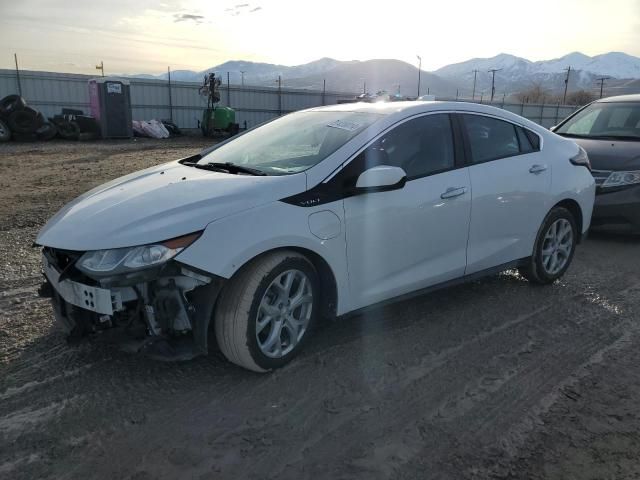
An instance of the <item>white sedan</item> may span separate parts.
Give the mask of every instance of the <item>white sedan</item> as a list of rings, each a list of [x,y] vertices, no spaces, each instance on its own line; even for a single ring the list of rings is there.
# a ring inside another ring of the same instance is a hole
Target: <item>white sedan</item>
[[[515,267],[531,282],[549,284],[565,274],[578,244],[590,225],[595,189],[587,155],[580,147],[519,116],[485,105],[442,102],[398,102],[375,104],[345,104],[296,112],[272,121],[193,156],[131,174],[94,189],[65,206],[41,230],[35,242],[43,247],[43,268],[46,280],[42,293],[52,296],[55,316],[72,336],[108,333],[129,338],[127,345],[155,356],[186,358],[208,351],[210,325],[221,350],[230,361],[254,371],[267,371],[284,365],[298,353],[319,320]]]

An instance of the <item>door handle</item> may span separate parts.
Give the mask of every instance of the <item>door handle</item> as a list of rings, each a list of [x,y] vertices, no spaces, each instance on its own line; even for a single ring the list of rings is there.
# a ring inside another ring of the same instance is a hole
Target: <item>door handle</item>
[[[545,165],[539,165],[538,164],[531,166],[531,168],[529,170],[530,173],[537,174],[541,173],[547,170],[547,166]]]
[[[460,196],[466,193],[467,189],[466,187],[450,187],[443,193],[442,193],[440,197],[444,199],[452,198]]]

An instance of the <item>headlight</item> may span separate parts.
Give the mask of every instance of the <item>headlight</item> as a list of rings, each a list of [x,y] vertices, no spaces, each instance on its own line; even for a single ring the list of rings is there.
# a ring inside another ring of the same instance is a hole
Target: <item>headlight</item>
[[[639,184],[640,182],[640,171],[615,171],[610,174],[608,178],[603,182],[602,187],[615,187],[628,185]]]
[[[92,251],[86,252],[78,261],[76,266],[82,271],[88,274],[95,274],[100,275],[107,274],[111,275],[153,267],[165,263],[174,257],[192,243],[200,236],[201,232],[197,232],[160,243],[133,247]]]

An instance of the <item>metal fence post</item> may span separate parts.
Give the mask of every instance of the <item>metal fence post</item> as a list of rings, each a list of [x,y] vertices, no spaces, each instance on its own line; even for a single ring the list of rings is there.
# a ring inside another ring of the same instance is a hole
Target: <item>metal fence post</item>
[[[231,106],[230,97],[230,74],[231,73],[227,72],[227,107],[229,107]]]
[[[22,96],[22,90],[21,85],[20,74],[18,64],[17,54],[15,52],[14,55],[16,75],[16,76],[18,91],[19,95]]]
[[[542,103],[541,106],[540,115],[540,119],[539,124],[542,125],[543,121],[544,105],[546,104]]]
[[[520,115],[523,116],[524,108],[524,97],[522,100],[521,106],[521,110]]]

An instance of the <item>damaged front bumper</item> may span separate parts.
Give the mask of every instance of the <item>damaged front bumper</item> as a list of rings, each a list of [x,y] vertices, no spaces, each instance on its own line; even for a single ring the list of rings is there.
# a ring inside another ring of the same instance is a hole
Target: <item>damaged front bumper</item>
[[[178,261],[170,261],[158,267],[122,275],[97,279],[90,278],[74,267],[75,263],[82,253],[57,250],[44,247],[42,261],[45,282],[40,290],[42,296],[51,297],[55,318],[72,340],[87,336],[98,337],[117,342],[128,351],[140,351],[157,358],[172,360],[183,360],[207,353],[209,325],[217,297],[225,279],[181,265]]]

